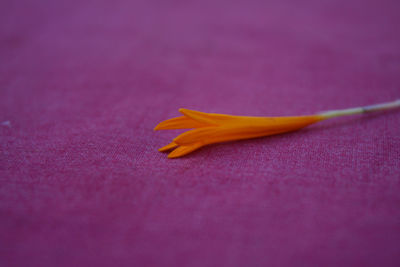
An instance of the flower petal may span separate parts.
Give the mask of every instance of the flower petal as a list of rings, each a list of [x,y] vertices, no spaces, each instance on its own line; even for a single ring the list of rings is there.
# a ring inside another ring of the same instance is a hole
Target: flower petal
[[[199,149],[202,145],[201,143],[196,143],[188,145],[180,146],[171,152],[168,156],[168,158],[174,158],[183,156],[194,151],[195,150]]]
[[[183,117],[179,117],[166,120],[158,124],[154,129],[155,130],[178,129],[186,129],[203,127],[207,126],[207,124],[201,123],[195,120],[188,117],[182,116]]]
[[[219,127],[202,127],[204,128],[200,128],[188,131],[181,134],[172,141],[176,143],[179,145],[184,145],[192,143],[200,142],[204,139],[210,136],[212,136]]]
[[[268,135],[269,129],[264,127],[248,126],[237,125],[231,124],[215,127],[205,127],[192,130],[183,133],[176,137],[173,141],[179,145],[184,145],[192,143],[199,142],[203,143],[209,139],[213,139],[224,140],[226,137],[229,141],[231,136],[235,136],[239,139],[246,139],[246,136],[259,136]]]
[[[244,119],[242,118],[227,122],[225,124],[215,127],[205,127],[192,130],[183,133],[174,139],[173,141],[179,145],[185,145],[198,142],[205,144],[245,139],[260,137],[293,131],[297,130],[315,122],[319,120],[316,118],[301,117],[293,118],[282,117],[284,118],[275,118],[271,119],[267,118],[252,118]]]
[[[180,107],[179,112],[180,112],[186,116],[204,124],[214,125],[218,125],[217,124],[215,120],[213,120],[212,116],[210,116],[210,114],[202,112],[192,110],[181,108]]]
[[[185,109],[180,109],[179,111],[185,116],[164,121],[157,125],[155,130],[166,129],[173,129],[196,128],[183,133],[174,139],[172,143],[160,149],[160,151],[166,151],[175,148],[168,156],[170,158],[180,157],[189,153],[205,145],[222,142],[246,139],[260,137],[293,131],[322,120],[323,116],[318,115],[286,117],[263,117],[235,116],[220,114],[206,113]]]
[[[170,150],[178,146],[179,145],[174,142],[171,142],[171,143],[159,149],[158,150],[158,151],[163,152]]]

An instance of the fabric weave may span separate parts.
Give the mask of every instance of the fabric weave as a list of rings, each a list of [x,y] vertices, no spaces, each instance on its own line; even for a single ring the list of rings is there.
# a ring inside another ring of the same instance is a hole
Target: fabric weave
[[[296,132],[263,138],[207,146],[183,158],[171,160],[157,150],[182,131],[153,132],[156,123],[179,115],[178,108],[187,108],[207,112],[248,116],[284,116],[312,114],[319,111],[354,107],[400,99],[400,2],[387,0],[289,1],[127,1],[61,1],[1,0],[0,5],[0,266],[380,266],[400,266],[400,111],[333,119]]]

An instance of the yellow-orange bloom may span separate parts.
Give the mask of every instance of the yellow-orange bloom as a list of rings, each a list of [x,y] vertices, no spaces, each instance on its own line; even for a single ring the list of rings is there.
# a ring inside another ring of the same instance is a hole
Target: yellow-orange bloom
[[[185,109],[178,109],[184,116],[170,119],[162,122],[157,125],[154,130],[177,129],[194,129],[183,133],[177,137],[169,144],[159,149],[162,152],[174,149],[167,157],[174,158],[183,156],[206,145],[215,143],[261,137],[283,133],[297,130],[322,120],[337,117],[396,108],[400,108],[400,99],[395,101],[386,103],[347,109],[329,111],[312,115],[304,116],[282,117],[260,117],[236,116],[219,114],[207,113]]]
[[[176,148],[167,156],[170,158],[180,157],[189,153],[205,145],[222,142],[246,139],[267,136],[296,130],[317,122],[324,118],[320,115],[301,116],[291,117],[260,117],[236,116],[219,114],[207,113],[185,109],[178,109],[184,116],[170,119],[159,123],[154,130],[179,129],[187,129],[194,128],[194,129],[181,134],[173,140],[173,142],[159,149],[159,151],[166,151]]]

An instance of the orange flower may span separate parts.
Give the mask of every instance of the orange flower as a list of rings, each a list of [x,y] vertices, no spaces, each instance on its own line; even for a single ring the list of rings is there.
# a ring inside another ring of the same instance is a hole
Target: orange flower
[[[272,135],[293,131],[297,130],[322,120],[336,117],[377,111],[396,108],[400,107],[400,100],[391,102],[362,107],[329,111],[312,115],[304,116],[282,117],[260,117],[236,116],[219,114],[207,113],[185,109],[178,109],[184,116],[170,119],[162,122],[157,125],[153,130],[178,129],[194,129],[183,133],[177,137],[169,144],[159,149],[162,152],[174,149],[167,157],[174,158],[183,156],[203,146],[215,143],[230,141],[247,139]]]
[[[194,128],[194,130],[187,131],[174,139],[173,142],[159,149],[161,152],[170,150],[176,148],[167,156],[170,158],[180,157],[198,149],[203,146],[215,143],[238,140],[267,136],[296,130],[317,122],[324,118],[319,115],[288,117],[259,117],[237,116],[219,114],[207,113],[185,109],[178,109],[184,116],[171,119],[162,122],[156,126],[154,130],[179,129],[183,129]]]

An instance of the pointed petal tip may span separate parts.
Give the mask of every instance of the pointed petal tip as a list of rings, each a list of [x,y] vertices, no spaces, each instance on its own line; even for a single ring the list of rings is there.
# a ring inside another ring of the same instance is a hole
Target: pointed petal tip
[[[161,122],[155,126],[153,130],[156,131],[161,130],[165,130],[170,129],[168,126],[168,124],[167,126],[164,120],[163,122]]]
[[[174,150],[168,155],[168,158],[175,158],[183,156],[192,152],[195,150],[196,150],[202,146],[202,144],[200,143],[197,143],[193,144],[185,146],[180,146],[178,147]]]
[[[191,114],[203,114],[203,112],[198,111],[190,109],[184,108],[179,108],[179,110],[178,111],[183,114],[183,115],[188,116]]]
[[[200,123],[208,125],[217,125],[217,122],[213,119],[213,115],[215,115],[216,114],[207,113],[194,110],[187,109],[183,108],[180,108],[179,111],[181,113],[186,117],[190,118]]]
[[[168,119],[159,123],[154,129],[155,130],[164,130],[179,129],[183,129],[196,128],[204,126],[205,125],[201,123],[194,120],[187,116],[182,116],[180,117],[179,117]]]
[[[173,142],[163,147],[158,149],[159,152],[165,152],[174,148],[178,146],[176,143]]]
[[[183,155],[180,151],[179,146],[178,148],[174,150],[168,154],[167,158],[177,158],[183,156]]]
[[[152,129],[155,131],[159,130],[163,130],[165,128],[163,127],[164,121],[163,121],[159,123]]]
[[[178,111],[183,114],[185,115],[185,111],[189,110],[185,108],[179,108]]]
[[[169,154],[168,154],[167,158],[172,159],[177,158],[183,156],[181,155],[176,155],[172,154],[172,152]]]

